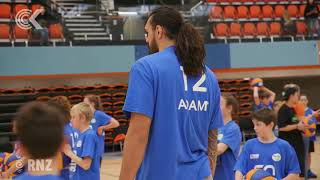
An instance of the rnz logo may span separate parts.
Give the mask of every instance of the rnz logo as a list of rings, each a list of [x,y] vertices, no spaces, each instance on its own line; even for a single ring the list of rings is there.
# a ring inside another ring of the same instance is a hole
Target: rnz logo
[[[40,159],[32,160],[34,159],[29,159],[27,163],[27,167],[29,172],[32,171],[44,171],[48,172],[53,171],[52,164],[52,159]]]

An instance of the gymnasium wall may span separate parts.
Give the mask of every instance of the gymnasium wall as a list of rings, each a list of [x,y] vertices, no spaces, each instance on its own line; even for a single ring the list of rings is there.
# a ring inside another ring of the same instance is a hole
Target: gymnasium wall
[[[146,46],[142,45],[131,46],[97,46],[75,47],[14,47],[0,47],[0,76],[34,75],[67,74],[99,73],[122,72],[128,72],[132,64],[139,58],[148,54],[148,50]],[[206,63],[210,68],[215,69],[244,68],[261,67],[287,66],[310,65],[319,65],[318,54],[318,46],[316,41],[303,41],[299,42],[285,42],[263,43],[220,44],[206,44]]]

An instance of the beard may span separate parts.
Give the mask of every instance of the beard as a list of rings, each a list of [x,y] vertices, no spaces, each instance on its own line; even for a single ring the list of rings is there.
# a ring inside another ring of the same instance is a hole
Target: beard
[[[155,39],[151,39],[153,40],[148,43],[149,54],[153,54],[159,52],[159,48],[157,44],[156,43]]]

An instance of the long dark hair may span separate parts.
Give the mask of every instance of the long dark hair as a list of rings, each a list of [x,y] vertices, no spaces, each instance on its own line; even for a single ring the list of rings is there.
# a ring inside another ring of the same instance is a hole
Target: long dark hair
[[[162,7],[158,8],[151,12],[148,17],[147,20],[151,17],[150,22],[154,30],[158,25],[164,28],[166,32],[166,36],[170,39],[176,41],[176,48],[175,52],[183,68],[186,75],[193,75],[191,76],[201,75],[205,70],[205,66],[204,62],[205,54],[204,42],[199,33],[191,24],[184,22],[181,14],[175,9],[167,6]]]

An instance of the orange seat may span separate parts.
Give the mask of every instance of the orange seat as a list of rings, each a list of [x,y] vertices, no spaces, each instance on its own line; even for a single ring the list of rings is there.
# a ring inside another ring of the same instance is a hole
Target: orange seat
[[[307,5],[300,5],[299,8],[299,15],[300,17],[304,17],[304,13],[306,6]]]
[[[223,9],[219,6],[215,6],[211,8],[210,17],[213,18],[217,19],[222,18]]]
[[[285,10],[285,6],[281,5],[277,5],[275,8],[275,17],[282,18],[283,15]]]
[[[241,29],[241,25],[238,23],[231,23],[230,28],[230,35],[233,36],[241,36],[242,34]]]
[[[298,7],[295,5],[289,5],[287,8],[288,12],[291,17],[297,17],[298,15]]]
[[[10,18],[11,16],[11,6],[7,4],[0,4],[0,18]]]
[[[262,10],[263,18],[273,18],[273,13],[274,15],[273,10],[272,6],[268,5],[266,5],[262,7]]]
[[[236,16],[236,11],[234,6],[226,6],[224,9],[224,18],[230,18],[234,19]]]
[[[14,25],[13,29],[14,39],[28,39],[29,37],[29,30],[25,29],[23,29],[17,25]]]
[[[276,36],[275,35],[277,36],[281,34],[281,24],[278,22],[272,22],[270,25],[270,35]]]
[[[24,4],[16,4],[13,11],[14,17],[18,14],[16,13],[19,13],[21,11],[26,11],[23,13],[21,12],[21,16],[22,15],[26,15],[22,17],[27,18],[31,15],[27,13],[27,10],[29,10],[28,6]]]
[[[248,11],[248,8],[245,6],[238,6],[237,9],[237,14],[238,18],[248,18],[248,13],[249,15]]]
[[[305,23],[306,22],[301,22],[297,21],[296,23],[297,35],[307,35],[307,27]]]
[[[256,34],[256,29],[255,24],[249,22],[244,24],[244,28],[243,29],[245,30],[243,31],[245,36],[255,36]]]
[[[269,28],[267,23],[263,22],[259,22],[257,25],[257,35],[262,36],[268,36],[269,34]]]
[[[125,134],[119,134],[115,137],[114,142],[117,143],[121,141],[124,141],[126,137]]]
[[[49,37],[53,39],[58,39],[63,38],[63,35],[62,28],[61,24],[52,24],[50,25],[49,26]]]
[[[220,37],[224,37],[228,36],[228,29],[229,29],[227,24],[223,23],[218,23],[220,24],[217,24],[214,30],[215,37],[216,36]]]
[[[10,29],[9,25],[5,24],[0,24],[0,39],[10,39]]]
[[[260,6],[253,5],[255,6],[250,6],[250,17],[253,18],[261,18],[261,13],[262,15],[261,10]]]

